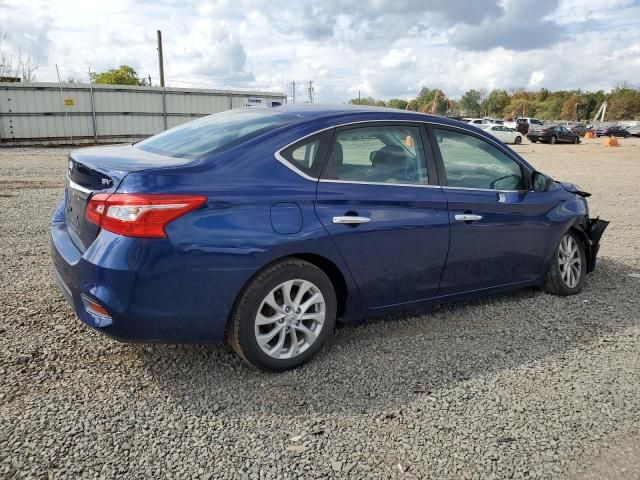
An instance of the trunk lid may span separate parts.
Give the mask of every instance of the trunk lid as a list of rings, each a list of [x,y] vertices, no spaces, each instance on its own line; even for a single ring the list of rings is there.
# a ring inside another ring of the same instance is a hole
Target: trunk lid
[[[69,156],[65,184],[65,193],[66,217],[69,233],[76,246],[83,252],[92,244],[99,232],[100,228],[85,218],[85,210],[91,196],[96,193],[113,193],[127,174],[134,171],[180,166],[190,163],[193,159],[177,158],[164,156],[142,150],[132,145],[117,145],[104,147],[92,147],[72,151]]]

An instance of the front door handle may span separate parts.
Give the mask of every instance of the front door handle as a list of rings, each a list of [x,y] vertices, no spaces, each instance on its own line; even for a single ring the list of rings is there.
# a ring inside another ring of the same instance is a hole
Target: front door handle
[[[334,224],[345,224],[349,225],[351,224],[355,224],[370,223],[370,217],[354,216],[335,216],[332,220]]]
[[[456,214],[454,218],[455,218],[456,221],[471,222],[475,221],[480,220],[483,218],[481,215],[467,214]]]

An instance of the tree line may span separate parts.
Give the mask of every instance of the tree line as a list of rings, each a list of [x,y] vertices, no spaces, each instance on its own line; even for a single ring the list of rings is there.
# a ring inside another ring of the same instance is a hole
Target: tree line
[[[521,116],[535,117],[545,120],[574,120],[587,121],[592,120],[603,102],[607,101],[607,111],[605,120],[640,120],[640,88],[635,88],[623,83],[609,92],[601,90],[597,91],[567,90],[551,91],[545,88],[535,91],[520,89],[509,92],[503,89],[495,89],[489,92],[482,89],[470,89],[457,100],[447,99],[439,89],[422,88],[416,98],[409,100],[396,98],[388,101],[378,100],[371,97],[350,99],[349,104],[380,106],[430,113],[436,98],[435,114],[458,117],[489,117],[506,118]]]

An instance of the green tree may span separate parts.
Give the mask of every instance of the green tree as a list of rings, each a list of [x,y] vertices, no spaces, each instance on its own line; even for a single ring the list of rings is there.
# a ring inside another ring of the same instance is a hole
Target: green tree
[[[450,110],[449,102],[447,100],[439,89],[430,89],[424,86],[414,101],[409,102],[409,110],[414,110],[426,113],[431,113],[435,96],[440,92],[437,99],[434,113],[437,115],[446,115]]]
[[[390,99],[386,104],[386,106],[390,108],[394,108],[403,110],[407,108],[409,102],[403,99]]]
[[[429,112],[432,107],[433,101],[435,96],[437,92],[437,89],[430,89],[426,87],[423,87],[416,98],[416,110],[423,112]]]
[[[608,107],[606,117],[607,120],[624,120],[640,118],[640,90],[628,87],[624,85],[615,88],[609,95],[607,99]]]
[[[460,107],[464,114],[472,116],[480,116],[482,113],[482,93],[477,90],[471,89],[464,94],[461,98],[459,102]]]
[[[564,102],[559,118],[565,120],[577,120],[578,116],[577,111],[578,113],[578,105],[579,103],[577,95],[573,95]]]
[[[550,92],[549,90],[545,88],[541,88],[537,95],[537,97],[538,101],[543,102],[547,100],[550,94]]]
[[[509,104],[509,97],[508,93],[504,90],[499,89],[495,89],[491,91],[485,103],[485,108],[488,114],[494,116],[502,116],[506,106]]]
[[[357,105],[372,106],[379,106],[384,107],[386,103],[382,100],[377,100],[371,97],[365,97],[360,99],[356,98],[349,100],[349,104]]]
[[[138,77],[137,72],[131,67],[126,65],[122,65],[117,69],[113,69],[100,73],[92,73],[91,75],[93,83],[104,84],[131,85],[139,86],[143,84]]]
[[[508,118],[514,115],[514,119],[521,116],[535,116],[537,112],[537,105],[535,101],[524,99],[521,97],[512,98],[509,103],[505,108],[503,112],[504,117]]]
[[[536,114],[540,119],[549,120],[556,120],[560,118],[561,113],[564,103],[564,96],[559,94],[555,95],[550,94],[545,102],[536,102]]]
[[[604,91],[601,90],[596,92],[587,92],[582,95],[584,99],[584,109],[583,111],[584,119],[588,121],[592,120],[601,104],[603,103],[606,97]]]

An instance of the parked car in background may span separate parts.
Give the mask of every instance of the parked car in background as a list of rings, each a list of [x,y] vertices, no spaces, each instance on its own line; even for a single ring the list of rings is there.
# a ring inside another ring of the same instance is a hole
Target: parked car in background
[[[564,127],[570,131],[574,132],[575,133],[581,137],[583,137],[589,129],[583,124],[578,122],[561,122],[557,125]]]
[[[633,136],[640,137],[640,125],[634,125],[632,126],[628,126],[624,128],[629,132],[629,134]]]
[[[549,143],[553,144],[560,143],[571,143],[576,144],[580,143],[580,137],[575,133],[562,126],[556,125],[544,125],[543,127],[535,130],[531,133],[527,134],[527,138],[535,144],[538,140],[542,143]]]
[[[462,118],[462,121],[466,123],[478,125],[484,124],[488,124],[489,122],[488,123],[485,119],[479,118]]]
[[[487,124],[504,125],[505,121],[501,119],[499,119],[488,117],[483,117],[483,119]]]
[[[51,250],[55,277],[62,292],[84,324],[125,342],[208,343],[227,340],[243,360],[258,368],[277,371],[297,367],[314,356],[334,330],[336,318],[355,320],[486,294],[539,286],[556,295],[571,295],[582,291],[587,274],[595,268],[599,242],[608,222],[589,218],[588,194],[572,184],[555,181],[541,173],[511,149],[486,132],[457,121],[414,112],[380,108],[339,106],[304,106],[293,104],[275,108],[254,107],[232,110],[194,120],[134,144],[79,149],[70,152],[63,197],[52,217]]]
[[[543,122],[535,118],[529,117],[518,117],[515,121],[509,122],[505,122],[504,126],[511,128],[518,131],[524,135],[526,135],[532,127],[538,126],[542,126]]]
[[[522,135],[521,133],[506,127],[503,125],[489,124],[487,125],[480,125],[479,127],[497,138],[503,142],[507,144],[522,144]]]
[[[618,126],[601,126],[596,129],[596,134],[598,137],[603,136],[611,136],[628,138],[631,134],[624,127]]]

